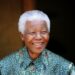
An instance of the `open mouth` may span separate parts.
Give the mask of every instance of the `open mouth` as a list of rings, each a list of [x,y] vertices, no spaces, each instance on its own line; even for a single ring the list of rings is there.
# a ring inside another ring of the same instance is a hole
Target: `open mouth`
[[[44,46],[44,42],[38,42],[40,43],[36,42],[38,43],[33,43],[33,45],[37,48],[43,48]]]

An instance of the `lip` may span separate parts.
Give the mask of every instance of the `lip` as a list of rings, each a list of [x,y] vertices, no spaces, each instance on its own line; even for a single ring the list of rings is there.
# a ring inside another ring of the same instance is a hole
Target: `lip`
[[[34,46],[39,49],[42,48],[43,48],[44,44],[43,42],[39,43],[33,43]]]
[[[32,45],[39,46],[45,44],[42,42],[36,42],[31,44],[34,44]]]

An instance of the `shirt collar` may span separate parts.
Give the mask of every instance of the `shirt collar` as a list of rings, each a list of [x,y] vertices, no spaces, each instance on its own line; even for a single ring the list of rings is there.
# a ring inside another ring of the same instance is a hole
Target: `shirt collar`
[[[30,58],[26,48],[24,47],[20,49],[17,56],[18,56],[18,61],[20,65],[20,67],[22,67],[26,68],[32,61]]]
[[[19,53],[20,57],[19,60],[20,66],[25,68],[25,69],[33,62],[34,64],[37,68],[41,67],[42,66],[39,66],[43,64],[45,68],[47,65],[47,63],[45,63],[45,59],[47,62],[47,56],[46,58],[47,55],[45,51],[45,49],[38,58],[33,61],[33,60],[31,60],[31,59],[26,48],[25,47],[21,49],[20,49]]]
[[[46,49],[44,49],[40,56],[39,55],[39,59],[38,57],[34,62],[36,66],[38,69],[42,67],[43,65],[44,70],[46,70],[48,66],[48,55],[46,51]]]

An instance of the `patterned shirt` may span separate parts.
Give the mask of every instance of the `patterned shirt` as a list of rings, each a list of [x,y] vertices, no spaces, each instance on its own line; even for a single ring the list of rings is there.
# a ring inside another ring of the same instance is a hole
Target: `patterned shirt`
[[[33,60],[31,59],[26,48],[24,48],[26,47],[22,48],[18,51],[6,57],[2,60],[0,62],[0,74],[3,75],[75,75],[75,68],[73,64],[73,63],[70,62],[63,58],[52,52],[47,50],[48,49],[43,50],[43,51],[37,59]]]

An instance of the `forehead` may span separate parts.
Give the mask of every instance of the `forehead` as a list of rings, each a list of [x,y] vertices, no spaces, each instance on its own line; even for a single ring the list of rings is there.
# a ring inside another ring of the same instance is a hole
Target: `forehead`
[[[27,21],[26,24],[25,28],[28,29],[47,29],[47,23],[43,20],[35,20],[31,21]]]

